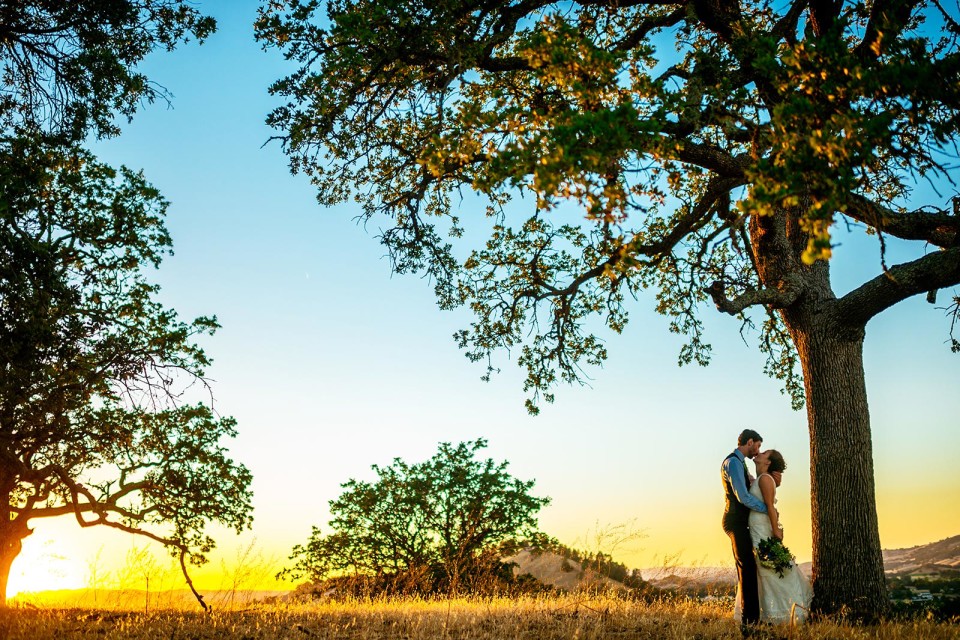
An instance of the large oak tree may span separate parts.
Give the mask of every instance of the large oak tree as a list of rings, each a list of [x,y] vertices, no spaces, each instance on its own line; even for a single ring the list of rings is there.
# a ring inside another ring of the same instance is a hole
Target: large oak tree
[[[209,359],[196,343],[197,336],[214,332],[217,319],[202,317],[187,323],[155,299],[160,288],[147,280],[145,271],[158,266],[171,241],[162,221],[167,203],[137,172],[111,169],[80,149],[56,150],[20,142],[0,146],[0,366],[0,605],[5,595],[10,567],[36,519],[72,515],[80,527],[105,526],[159,541],[178,557],[188,583],[187,563],[202,564],[214,541],[204,532],[208,522],[219,522],[240,531],[251,523],[250,472],[228,456],[222,441],[235,435],[235,419],[217,416],[208,403],[183,403],[190,386],[202,391]]]
[[[170,250],[171,240],[163,221],[168,204],[138,171],[110,168],[80,146],[86,138],[117,135],[119,117],[130,117],[143,102],[165,97],[167,92],[137,71],[137,65],[151,50],[172,48],[190,37],[202,39],[212,31],[215,23],[182,0],[93,0],[86,2],[0,2],[0,63],[4,67],[0,89],[0,184],[0,607],[5,601],[9,570],[37,518],[73,516],[81,527],[104,526],[156,540],[177,556],[189,587],[188,563],[201,564],[214,544],[205,527],[215,521],[240,531],[251,523],[250,472],[229,458],[222,441],[235,435],[235,421],[212,411],[205,376],[209,360],[197,343],[197,335],[212,333],[219,326],[212,316],[185,322],[156,299],[159,289],[147,276]]]
[[[325,3],[291,0],[265,3],[257,26],[259,38],[299,65],[270,89],[286,101],[268,116],[290,157],[292,170],[310,175],[325,206],[356,198],[366,220],[376,217],[396,272],[422,271],[433,278],[441,307],[470,306],[476,320],[456,338],[472,359],[485,360],[498,348],[518,348],[534,403],[559,380],[578,380],[581,364],[602,362],[606,347],[584,324],[595,313],[617,332],[627,323],[624,301],[646,287],[656,288],[660,311],[672,317],[672,328],[689,336],[680,360],[705,363],[710,352],[700,333],[704,302],[759,327],[770,373],[782,378],[796,405],[806,404],[810,432],[815,609],[871,616],[886,609],[862,349],[867,321],[900,300],[960,284],[960,219],[957,196],[918,201],[912,189],[923,178],[952,189],[960,104],[957,6],[936,1],[742,0],[421,0],[333,0]],[[885,242],[892,237],[916,242],[916,259],[900,265],[877,259],[876,276],[840,297],[830,285],[831,227],[841,220]],[[464,257],[453,247],[487,229],[490,237]],[[481,193],[489,204],[465,222],[474,208],[463,193]]]

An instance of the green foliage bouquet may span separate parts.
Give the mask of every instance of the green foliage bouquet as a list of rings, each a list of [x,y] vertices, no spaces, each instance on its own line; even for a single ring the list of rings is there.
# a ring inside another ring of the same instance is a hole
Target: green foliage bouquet
[[[794,561],[794,557],[788,548],[784,545],[782,541],[774,537],[770,537],[761,541],[755,551],[758,563],[763,567],[772,570],[776,572],[780,578],[784,578],[784,572],[788,570],[792,567]]]

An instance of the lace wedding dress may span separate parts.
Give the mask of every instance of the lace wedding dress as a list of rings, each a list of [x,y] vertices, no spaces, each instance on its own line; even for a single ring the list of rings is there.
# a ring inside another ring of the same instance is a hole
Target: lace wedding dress
[[[775,571],[758,565],[758,576],[761,622],[778,623],[800,622],[806,619],[812,597],[812,590],[808,579],[800,572],[795,563],[780,577]],[[772,529],[768,515],[751,511],[749,518],[749,529],[754,548],[763,540],[772,536]],[[758,479],[750,486],[750,493],[763,501]],[[741,595],[738,591],[736,613],[740,613]]]

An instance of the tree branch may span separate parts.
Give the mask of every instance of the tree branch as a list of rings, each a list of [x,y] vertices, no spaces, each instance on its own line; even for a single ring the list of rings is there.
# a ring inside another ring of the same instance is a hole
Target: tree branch
[[[727,178],[743,179],[746,156],[734,156],[713,145],[684,141],[679,143],[679,147],[677,151],[677,157],[682,161],[708,169]]]
[[[808,0],[795,0],[786,14],[777,22],[771,33],[778,39],[782,38],[789,43],[794,44],[796,40],[796,33],[799,20],[805,8],[807,8]]]
[[[855,54],[862,58],[878,58],[882,54],[886,44],[894,42],[906,25],[914,8],[919,4],[919,0],[874,0],[863,40],[855,49]]]
[[[950,248],[960,244],[960,216],[949,213],[945,210],[937,209],[933,211],[920,209],[905,213],[899,213],[859,195],[851,194],[848,198],[847,207],[844,213],[850,217],[874,228],[883,233],[907,240],[922,240],[941,248]]]
[[[672,12],[646,20],[614,45],[613,50],[618,51],[630,51],[640,44],[652,30],[673,26],[682,20],[686,15],[686,4],[682,4]]]
[[[917,260],[895,266],[837,300],[836,312],[840,321],[853,326],[863,326],[874,316],[897,303],[917,294],[960,284],[960,247],[954,247],[949,249],[933,252]]]
[[[183,542],[172,538],[168,538],[133,526],[109,520],[104,512],[114,510],[115,506],[99,504],[90,491],[72,479],[60,468],[53,469],[70,491],[72,503],[63,507],[48,510],[46,515],[59,515],[52,512],[59,510],[64,514],[73,512],[80,527],[104,526],[122,531],[130,534],[142,536],[160,543],[166,546],[178,549],[181,569],[188,586],[200,605],[206,611],[210,610],[202,595],[197,592],[189,575],[185,562],[185,558],[190,552],[188,546]],[[92,512],[97,515],[97,519],[92,521],[84,519],[82,513]],[[87,499],[87,503],[83,504],[79,499],[82,494]],[[33,517],[45,517],[34,512]]]
[[[704,291],[710,295],[719,311],[733,315],[737,315],[750,306],[763,305],[773,309],[782,309],[791,306],[800,296],[803,291],[803,283],[801,278],[795,274],[787,278],[782,289],[769,288],[749,290],[731,300],[725,296],[725,284],[720,280],[715,281]]]
[[[697,17],[706,28],[718,35],[721,40],[729,44],[733,39],[735,32],[734,26],[742,20],[742,14],[739,0],[692,0],[692,5]]]
[[[842,0],[811,0],[809,3],[809,19],[815,35],[819,37],[823,36],[830,28],[834,23],[839,15],[840,9],[842,5]]]

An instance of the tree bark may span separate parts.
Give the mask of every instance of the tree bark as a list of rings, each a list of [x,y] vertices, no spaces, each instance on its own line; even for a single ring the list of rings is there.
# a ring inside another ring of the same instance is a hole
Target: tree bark
[[[0,524],[0,608],[6,607],[6,598],[10,572],[13,562],[19,554],[22,548],[22,541],[31,531],[13,521]]]
[[[871,619],[886,612],[888,605],[877,517],[870,423],[862,356],[863,332],[839,332],[834,322],[812,320],[807,327],[791,327],[803,371],[810,438],[811,505],[813,529],[813,556],[814,610],[825,613],[847,613],[857,619]]]

